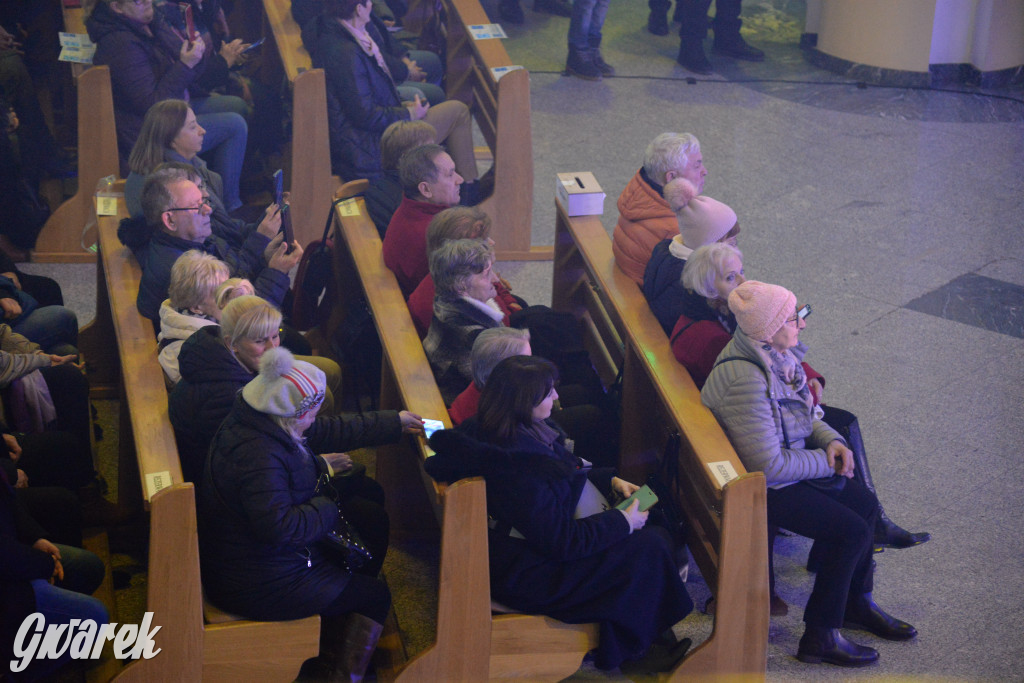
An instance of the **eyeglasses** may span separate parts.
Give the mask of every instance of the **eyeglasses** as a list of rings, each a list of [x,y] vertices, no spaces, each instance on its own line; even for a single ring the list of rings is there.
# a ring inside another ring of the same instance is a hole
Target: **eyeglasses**
[[[173,207],[165,209],[165,212],[183,211],[200,213],[204,207],[209,208],[211,207],[211,205],[209,197],[204,197],[198,206],[194,207]]]
[[[812,310],[809,304],[806,304],[799,309],[798,309],[795,316],[786,320],[785,322],[796,322],[801,319],[805,319],[811,314]]]

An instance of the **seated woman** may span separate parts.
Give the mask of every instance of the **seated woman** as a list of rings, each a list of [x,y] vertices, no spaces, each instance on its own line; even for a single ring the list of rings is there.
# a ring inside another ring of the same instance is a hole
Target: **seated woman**
[[[236,47],[225,45],[217,56],[207,49],[203,39],[191,43],[178,35],[167,22],[162,10],[149,0],[98,0],[86,20],[89,35],[96,48],[93,63],[110,66],[118,142],[123,168],[139,134],[144,116],[156,102],[170,98],[188,99],[200,125],[207,132],[200,152],[209,154],[212,167],[224,178],[224,199],[228,210],[233,211],[242,204],[239,194],[239,184],[249,130],[244,116],[250,111],[245,101],[236,96],[210,94],[209,88],[228,78],[229,68],[238,55]]]
[[[878,651],[847,640],[838,629],[842,627],[860,629],[889,640],[906,640],[917,636],[914,627],[885,613],[872,599],[873,573],[872,540],[879,507],[875,495],[854,478],[853,454],[840,434],[817,417],[806,376],[800,364],[805,349],[798,343],[807,308],[797,310],[795,294],[781,287],[748,280],[734,289],[727,300],[739,327],[721,354],[701,393],[703,402],[715,414],[747,470],[766,474],[768,523],[816,540],[823,558],[804,612],[805,630],[796,655],[801,661],[816,663],[823,661],[842,666],[863,666],[878,660]]]
[[[436,131],[427,122],[401,120],[390,124],[384,131],[381,138],[381,156],[382,174],[370,180],[369,186],[363,194],[369,216],[374,223],[382,240],[393,215],[402,201],[403,191],[398,169],[400,157],[407,151],[423,145],[436,143]]]
[[[604,505],[589,506],[583,501],[631,495],[638,487],[615,476],[611,468],[596,468],[567,448],[563,434],[549,419],[556,393],[557,369],[547,360],[516,355],[497,364],[482,392],[478,416],[454,430],[437,431],[429,441],[436,454],[424,463],[429,474],[441,482],[482,475],[486,481],[488,513],[494,521],[488,538],[492,598],[523,612],[543,614],[569,623],[600,622],[600,640],[595,663],[601,670],[618,667],[660,671],[671,669],[686,651],[688,639],[676,644],[670,628],[692,611],[692,603],[679,576],[669,534],[659,527],[645,526],[648,513],[639,510],[637,501],[623,511]],[[661,634],[669,644],[651,647]]]
[[[477,335],[484,329],[502,326],[505,314],[494,299],[497,293],[492,278],[491,268],[494,260],[494,249],[486,240],[450,240],[436,249],[430,256],[430,272],[436,291],[433,307],[433,317],[423,345],[443,399],[448,406],[472,379],[470,357],[470,351]]]
[[[303,27],[303,42],[312,56],[314,66],[326,70],[329,127],[331,140],[332,170],[344,179],[374,178],[382,174],[380,145],[382,135],[387,126],[398,120],[424,120],[435,129],[437,142],[446,144],[459,174],[465,181],[462,191],[464,205],[477,203],[481,197],[473,148],[471,118],[468,108],[461,101],[449,100],[432,106],[417,96],[410,102],[403,102],[395,86],[395,81],[380,48],[383,38],[371,20],[372,0],[326,0],[323,13]]]
[[[741,252],[729,244],[716,243],[701,247],[694,251],[684,267],[681,282],[689,294],[682,313],[675,325],[670,340],[675,358],[686,367],[698,388],[703,386],[716,361],[736,330],[736,320],[729,309],[727,298],[733,290],[746,281]],[[854,476],[873,493],[877,494],[871,475],[856,415],[842,409],[821,404],[826,380],[805,362],[801,362],[814,403],[824,409],[823,421],[842,434],[853,452],[855,464]],[[931,536],[926,532],[910,533],[890,520],[880,504],[874,536],[875,545],[896,548],[906,548],[926,542]],[[808,348],[800,341],[801,356]]]
[[[236,393],[253,378],[258,370],[260,359],[267,350],[280,344],[281,313],[267,302],[255,296],[241,296],[226,305],[221,314],[221,324],[201,327],[180,346],[178,365],[181,378],[169,396],[169,417],[174,428],[184,476],[187,481],[198,481],[209,445],[218,427],[230,410]],[[337,363],[326,358],[308,357],[327,376],[327,397],[321,406],[321,413],[326,414],[333,412],[333,395],[340,385],[341,371]]]
[[[426,241],[426,257],[429,263],[429,255],[447,241],[462,239],[484,240],[493,245],[490,235],[492,224],[490,217],[478,207],[455,206],[442,211],[432,218],[427,230]],[[410,313],[421,339],[426,337],[433,315],[433,304],[436,292],[433,278],[428,274],[408,297],[407,303]],[[503,324],[509,325],[511,313],[522,309],[524,303],[512,294],[510,286],[492,268],[491,273],[495,289],[495,301],[504,313]]]
[[[182,99],[167,99],[156,103],[147,111],[136,141],[131,151],[128,162],[130,172],[125,181],[125,203],[132,217],[143,216],[141,196],[146,177],[164,163],[186,164],[192,168],[194,180],[209,200],[211,211],[211,227],[214,233],[235,247],[241,247],[247,235],[255,230],[272,239],[277,231],[268,218],[279,210],[275,204],[269,205],[260,224],[248,223],[231,217],[225,202],[225,188],[222,176],[211,169],[199,154],[203,147],[207,132],[200,123],[190,105]]]
[[[422,432],[422,420],[408,412],[382,411],[344,417],[316,418],[316,410],[326,393],[325,376],[315,367],[295,359],[285,349],[270,349],[261,357],[258,375],[242,389],[212,442],[199,493],[198,516],[203,585],[208,598],[222,609],[255,620],[293,620],[318,614],[322,616],[318,679],[361,681],[391,605],[387,584],[376,578],[387,548],[387,515],[379,504],[371,516],[359,516],[334,488],[331,477],[348,459],[341,451],[395,442],[404,434]],[[336,528],[340,512],[362,534],[374,560],[353,573],[327,544],[328,534]],[[383,528],[382,546],[371,543],[367,526]]]
[[[215,295],[220,285],[228,279],[229,273],[227,265],[213,256],[197,250],[189,250],[176,260],[171,270],[171,279],[168,293],[170,297],[160,305],[160,330],[158,334],[159,362],[167,378],[173,386],[180,378],[178,359],[181,346],[198,328],[219,324],[221,313],[215,301]]]
[[[728,206],[712,198],[699,195],[695,185],[685,178],[676,178],[665,185],[664,194],[666,200],[676,214],[680,235],[660,241],[654,249],[644,271],[642,290],[650,308],[666,333],[670,333],[682,311],[687,294],[680,283],[680,277],[687,258],[698,247],[716,242],[726,242],[734,246],[740,230],[735,212]]]

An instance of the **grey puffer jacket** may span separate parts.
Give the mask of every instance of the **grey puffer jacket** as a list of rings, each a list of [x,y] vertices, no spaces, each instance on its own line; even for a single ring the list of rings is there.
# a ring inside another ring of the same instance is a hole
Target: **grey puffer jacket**
[[[758,343],[738,329],[732,339],[724,349],[701,392],[702,401],[714,414],[728,436],[740,459],[748,471],[763,471],[770,488],[781,488],[800,481],[831,476],[834,472],[828,464],[824,448],[835,438],[845,443],[837,432],[822,421],[814,418],[810,408],[799,395],[767,369],[756,347]],[[802,343],[790,351],[801,361],[807,350]],[[731,356],[752,360],[721,361]],[[790,447],[785,447],[783,420]]]

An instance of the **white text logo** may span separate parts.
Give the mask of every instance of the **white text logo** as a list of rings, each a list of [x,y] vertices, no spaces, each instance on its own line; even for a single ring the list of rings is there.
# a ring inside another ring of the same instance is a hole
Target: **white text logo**
[[[116,623],[98,625],[92,620],[71,619],[69,624],[52,624],[47,626],[41,613],[36,612],[28,616],[20,626],[14,642],[13,653],[16,658],[10,662],[11,671],[17,673],[25,670],[32,659],[57,659],[68,653],[72,659],[99,659],[104,643],[108,640],[112,641],[115,657],[120,660],[127,659],[150,659],[160,652],[161,648],[155,648],[154,636],[162,627],[158,626],[150,630],[153,613],[147,611],[141,625],[122,624],[119,629]]]

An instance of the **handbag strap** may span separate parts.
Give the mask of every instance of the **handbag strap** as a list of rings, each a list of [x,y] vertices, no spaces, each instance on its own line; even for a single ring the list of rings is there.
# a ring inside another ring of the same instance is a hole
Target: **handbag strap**
[[[329,234],[334,222],[335,212],[337,205],[344,201],[361,195],[361,193],[347,197],[340,198],[333,200],[328,212],[323,233],[321,239],[321,244],[326,244]]]
[[[725,362],[736,360],[744,361],[752,364],[759,368],[764,373],[770,387],[770,380],[765,369],[760,364],[749,358],[741,356],[730,356],[725,358],[721,358],[717,360],[713,368],[718,366]],[[784,443],[787,450],[791,448],[784,417],[776,399],[769,394],[769,400],[774,404],[779,415],[779,419],[783,435]]]

